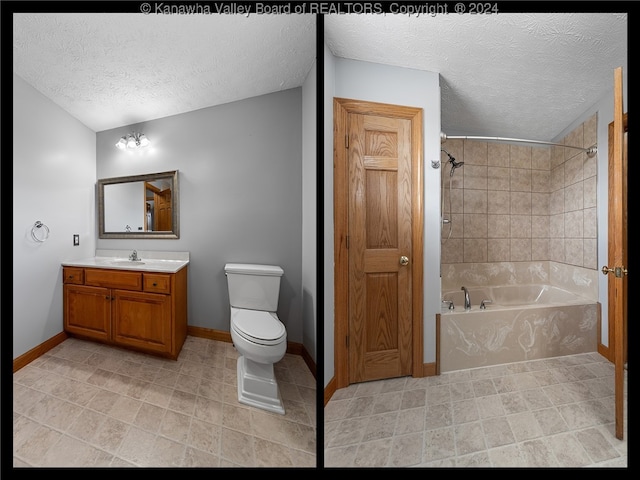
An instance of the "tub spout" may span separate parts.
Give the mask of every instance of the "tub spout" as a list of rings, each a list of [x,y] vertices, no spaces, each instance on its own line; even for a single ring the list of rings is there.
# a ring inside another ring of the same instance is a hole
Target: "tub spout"
[[[471,309],[470,298],[468,290],[465,286],[462,286],[461,289],[462,290],[464,291],[464,308],[465,310],[469,310]]]

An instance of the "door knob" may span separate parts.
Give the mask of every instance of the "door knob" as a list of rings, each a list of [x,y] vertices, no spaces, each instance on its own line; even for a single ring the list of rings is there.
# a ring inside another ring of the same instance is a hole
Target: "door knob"
[[[406,256],[401,256],[400,259],[400,265],[405,266],[409,264],[409,258]]]
[[[606,266],[603,266],[601,270],[604,275],[606,275],[609,273],[614,273],[616,278],[620,278],[624,273],[625,277],[628,273],[627,269],[623,267],[620,267],[610,268]]]

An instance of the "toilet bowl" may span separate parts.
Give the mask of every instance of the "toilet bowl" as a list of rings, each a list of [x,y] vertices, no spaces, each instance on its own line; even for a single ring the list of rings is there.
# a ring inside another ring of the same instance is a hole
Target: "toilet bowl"
[[[275,266],[248,264],[227,264],[224,269],[228,280],[230,304],[230,332],[233,343],[239,354],[237,362],[237,386],[239,402],[245,404],[284,415],[285,410],[275,376],[274,365],[285,356],[287,345],[287,335],[285,326],[279,319],[276,312],[280,278],[284,271],[279,267]]]
[[[285,414],[284,407],[275,376],[274,365],[283,358],[286,352],[286,330],[275,314],[260,311],[231,308],[231,336],[235,347],[240,355],[237,361],[238,398],[241,403],[268,410],[276,413]]]

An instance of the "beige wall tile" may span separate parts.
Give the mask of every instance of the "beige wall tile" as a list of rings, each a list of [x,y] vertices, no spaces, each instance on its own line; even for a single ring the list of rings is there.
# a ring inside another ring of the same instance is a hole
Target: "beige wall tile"
[[[588,119],[583,123],[584,147],[589,147],[597,143],[597,114],[594,114]]]
[[[540,260],[538,261],[547,260],[549,257],[549,246],[550,242],[549,238],[532,238],[532,261]]]
[[[489,190],[487,200],[488,204],[487,213],[492,214],[510,214],[510,192],[506,191],[497,191]]]
[[[479,213],[487,213],[487,190],[471,190],[465,189],[464,194],[464,214]]]
[[[511,192],[510,199],[511,206],[510,213],[513,215],[531,215],[531,192]]]
[[[550,201],[551,195],[548,193],[537,193],[533,192],[531,196],[532,205],[532,209],[531,211],[532,215],[549,215],[550,211]]]
[[[583,158],[584,154],[580,154],[568,159],[565,163],[565,186],[569,186],[575,183],[583,180]]]
[[[510,238],[511,234],[511,230],[510,225],[511,215],[491,215],[491,214],[487,216],[487,234],[488,238]]]
[[[549,238],[550,226],[550,217],[547,215],[533,215],[531,218],[531,234],[532,238]]]
[[[472,262],[470,263],[479,262],[487,262],[487,239],[464,239],[464,249],[463,260],[465,263]]]
[[[587,239],[593,239],[597,240],[597,213],[596,208],[586,208],[583,212],[583,236]]]
[[[466,162],[463,168],[464,180],[464,189],[478,189],[487,190],[487,168],[489,168],[485,166],[471,165],[467,165]],[[455,171],[454,176],[458,173]]]
[[[488,167],[487,174],[487,188],[491,190],[499,190],[510,191],[510,169],[507,167],[502,167],[492,166]]]
[[[532,234],[531,225],[531,216],[527,215],[511,215],[510,224],[511,231],[510,236],[512,238],[531,238]]]
[[[532,175],[530,169],[526,169],[512,168],[510,174],[510,189],[513,193],[515,191],[526,192],[531,192],[532,188]]]
[[[531,177],[531,192],[541,192],[546,193],[550,192],[550,180],[551,174],[549,170],[532,170]]]
[[[575,211],[578,210],[582,210],[584,206],[584,194],[582,181],[568,186],[565,190],[565,197],[564,202],[565,208],[565,212]]]
[[[583,242],[582,238],[565,238],[565,254],[564,262],[570,265],[583,266]]]
[[[510,261],[511,257],[510,252],[510,244],[511,242],[509,238],[490,238],[488,241],[488,249],[487,262],[501,262]]]
[[[593,238],[584,238],[583,241],[583,267],[591,269],[598,269],[597,244],[597,239]]]
[[[583,205],[585,209],[593,207],[596,207],[597,201],[597,182],[596,177],[591,177],[584,180],[583,185],[583,192],[584,196]]]
[[[551,170],[550,175],[550,191],[554,192],[560,189],[564,188],[565,184],[564,164],[555,167]]]
[[[509,167],[509,157],[510,145],[506,144],[488,142],[488,159],[487,163],[491,168],[491,166],[500,167]]]
[[[542,147],[540,148],[532,148],[532,156],[531,158],[532,162],[531,167],[533,170],[537,170],[550,171],[551,165],[551,147]]]
[[[464,155],[465,167],[468,165],[487,165],[488,149],[487,142],[479,141],[470,141],[472,142],[465,141],[464,146]]]
[[[511,261],[515,262],[524,261],[532,261],[531,248],[531,238],[511,238]]]
[[[487,226],[487,214],[474,213],[476,214],[464,214],[464,238],[481,238],[486,239],[488,235]]]
[[[532,147],[528,147],[519,145],[510,145],[510,168],[520,168],[531,169],[531,161],[532,155],[531,153]]]

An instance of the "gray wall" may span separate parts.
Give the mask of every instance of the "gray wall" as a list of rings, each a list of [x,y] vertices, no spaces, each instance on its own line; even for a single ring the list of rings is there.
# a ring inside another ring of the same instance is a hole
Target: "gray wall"
[[[312,359],[317,363],[317,336],[318,332],[317,319],[318,302],[317,295],[317,286],[318,270],[317,259],[318,251],[317,212],[318,203],[317,198],[318,170],[317,147],[317,69],[315,62],[302,88],[303,114],[302,122],[303,130],[302,203],[302,280],[303,302],[303,343]]]
[[[95,251],[94,223],[95,147],[95,133],[41,94],[19,77],[13,74],[13,274],[12,281],[13,303],[13,354],[16,358],[62,331],[62,275],[61,262],[70,258],[90,257]],[[31,229],[37,219],[49,227],[50,235],[47,241],[39,244],[31,238]],[[73,247],[73,234],[80,234],[80,245]]]
[[[183,251],[191,252],[189,279],[189,325],[228,331],[228,293],[223,268],[226,262],[276,263],[285,269],[278,313],[287,327],[289,341],[302,343],[315,360],[317,339],[315,309],[317,303],[315,253],[316,220],[302,217],[316,210],[315,66],[302,87],[103,132],[95,133],[17,76],[13,77],[13,359],[19,357],[63,331],[61,262],[94,256],[96,248]],[[97,240],[95,186],[97,178],[175,170],[180,170],[181,239],[174,240]],[[124,153],[113,146],[120,136],[134,129],[144,131],[153,143],[149,149]],[[29,234],[36,219],[45,223],[52,232],[45,243],[36,243]],[[80,234],[80,246],[73,246],[73,234]]]
[[[190,255],[188,282],[188,325],[229,332],[229,304],[224,264],[230,262],[272,264],[281,266],[285,272],[281,285],[278,314],[287,329],[288,340],[303,343],[302,246],[302,88],[297,88],[97,133],[96,171],[98,179],[130,175],[179,170],[180,218],[180,238],[143,240],[97,239],[97,248],[172,251],[188,251]],[[144,132],[152,146],[136,151],[122,151],[113,146],[120,137],[131,131]]]

